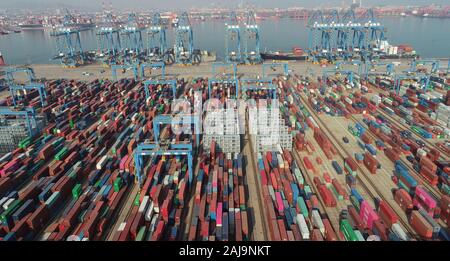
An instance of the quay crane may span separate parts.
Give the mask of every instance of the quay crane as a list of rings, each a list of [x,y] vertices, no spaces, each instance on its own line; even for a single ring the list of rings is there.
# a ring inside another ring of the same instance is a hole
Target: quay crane
[[[257,64],[262,63],[262,59],[260,51],[260,31],[258,26],[256,22],[256,16],[253,11],[249,11],[247,14],[245,26],[245,48],[244,55],[245,63],[250,64]],[[251,44],[254,43],[254,45]]]
[[[148,61],[153,62],[163,62],[167,65],[173,64],[175,61],[174,53],[168,50],[167,37],[165,25],[163,24],[160,13],[155,13],[152,18],[152,23],[149,29],[148,36],[149,34],[148,43]]]
[[[94,56],[87,52],[84,52],[81,44],[80,35],[80,31],[78,27],[72,27],[74,18],[67,10],[67,13],[64,17],[63,25],[59,26],[54,26],[53,31],[49,34],[56,39],[57,55],[52,58],[55,59],[59,59],[62,65],[66,67],[76,67],[87,63],[93,61]]]
[[[189,20],[189,15],[185,12],[183,12],[179,19],[178,25],[175,30],[176,34],[175,40],[176,40],[174,53],[175,57],[176,64],[187,65],[195,65],[201,63],[201,54],[200,50],[194,49],[194,41],[193,30]]]
[[[235,63],[239,64],[243,63],[243,60],[241,48],[241,29],[237,17],[236,13],[234,11],[230,13],[228,22],[225,25],[225,61],[228,63]]]
[[[372,9],[369,9],[358,18],[351,9],[340,16],[336,10],[332,10],[326,15],[320,10],[315,11],[309,19],[307,24],[308,32],[308,58],[315,63],[324,60],[331,62],[338,60],[349,60],[355,57],[355,55],[359,55],[361,61],[364,62],[377,58],[379,50],[379,45],[386,39],[385,35],[386,29],[376,18]]]
[[[143,42],[142,32],[146,29],[139,24],[135,13],[130,13],[128,16],[127,23],[121,31],[122,41],[123,45],[121,63],[129,65],[139,63],[145,60],[146,52]]]
[[[99,52],[97,56],[102,62],[105,66],[109,66],[118,62],[119,55],[121,50],[120,30],[117,26],[111,13],[107,13],[103,20],[103,24],[99,29],[97,33],[98,39],[98,44]]]

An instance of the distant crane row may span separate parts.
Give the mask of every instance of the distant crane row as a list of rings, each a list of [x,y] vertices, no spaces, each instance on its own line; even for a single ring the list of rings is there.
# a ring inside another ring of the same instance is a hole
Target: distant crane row
[[[130,13],[126,22],[122,27],[117,23],[111,13],[107,13],[103,19],[102,24],[97,31],[97,37],[98,53],[84,52],[81,44],[80,29],[72,25],[74,20],[68,11],[62,24],[58,26],[54,26],[51,36],[55,38],[57,50],[57,54],[52,58],[60,60],[62,65],[68,67],[75,67],[87,64],[96,60],[101,61],[103,65],[107,66],[118,65],[131,65],[149,62],[154,63],[159,62],[163,62],[167,65],[174,64],[192,65],[199,64],[202,59],[200,50],[194,48],[194,37],[193,30],[186,12],[179,15],[179,22],[174,31],[175,35],[175,43],[173,48],[169,48],[167,38],[166,26],[163,22],[160,13],[155,13],[152,18],[151,25],[148,29],[148,46],[144,47],[144,32],[147,28],[139,23],[135,13]]]
[[[377,20],[372,9],[368,9],[361,17],[356,17],[353,10],[349,10],[340,17],[338,11],[334,10],[325,15],[319,10],[314,12],[312,16],[308,19],[308,58],[314,62],[325,60],[333,62],[340,59],[347,60],[354,58],[358,58],[362,61],[375,59],[378,55],[380,43],[386,40],[385,32],[387,31],[386,27]]]

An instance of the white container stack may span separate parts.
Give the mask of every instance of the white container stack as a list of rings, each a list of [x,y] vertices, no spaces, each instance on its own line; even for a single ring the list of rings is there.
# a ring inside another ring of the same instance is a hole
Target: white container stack
[[[443,104],[439,104],[439,105],[436,111],[436,121],[440,124],[445,127],[450,127],[450,106],[447,106]]]
[[[248,112],[250,135],[253,145],[255,153],[271,151],[278,151],[278,144],[284,149],[292,150],[292,145],[293,135],[289,131],[284,121],[280,112],[275,112],[267,108],[251,108]]]
[[[203,149],[208,153],[212,142],[215,141],[220,150],[225,153],[240,153],[241,147],[240,142],[240,138],[241,128],[239,123],[239,119],[237,110],[233,109],[227,109],[214,112],[208,112],[208,117],[205,118],[205,126],[209,126],[208,128],[204,128],[203,143]]]

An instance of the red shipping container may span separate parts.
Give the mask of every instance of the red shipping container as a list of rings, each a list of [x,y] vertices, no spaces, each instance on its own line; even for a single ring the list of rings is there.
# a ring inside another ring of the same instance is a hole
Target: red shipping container
[[[324,225],[325,229],[325,240],[330,241],[336,241],[338,240],[336,234],[331,225],[330,221],[327,219],[323,219],[322,221]]]
[[[421,157],[420,161],[420,165],[423,167],[425,167],[429,169],[433,174],[436,173],[437,167],[437,165],[432,162],[428,157]]]
[[[394,194],[394,198],[395,200],[404,211],[407,211],[413,209],[413,204],[411,196],[410,196],[406,190],[402,189],[397,189]]]
[[[387,229],[385,225],[382,221],[378,220],[375,220],[373,223],[372,231],[375,233],[375,229],[377,231],[380,238],[380,239],[384,241],[388,241],[388,233]]]
[[[359,214],[353,206],[349,205],[348,208],[348,212],[351,218],[353,225],[361,231],[364,231],[365,227],[365,226]]]
[[[398,217],[391,207],[384,201],[381,201],[379,207],[379,214],[380,216],[387,228],[391,228],[392,224],[397,223],[398,221]]]
[[[422,166],[420,170],[419,174],[427,180],[429,184],[433,185],[431,186],[435,186],[439,183],[438,182],[439,177],[431,171],[428,167],[424,166]]]
[[[410,223],[413,228],[417,233],[417,234],[423,238],[428,239],[432,238],[433,229],[431,226],[425,219],[418,211],[415,210],[411,212]]]
[[[369,136],[365,133],[362,135],[361,136],[361,140],[366,144],[372,144],[372,142]]]
[[[278,226],[278,228],[280,232],[281,240],[282,241],[288,241],[288,238],[286,230],[284,223],[284,221],[280,219],[277,220]]]
[[[319,192],[324,202],[325,206],[330,207],[336,207],[336,201],[334,197],[328,188],[327,189],[325,185],[320,185],[319,188]]]
[[[385,155],[393,162],[398,161],[400,157],[400,153],[395,151],[394,149],[390,148],[386,148],[384,151]]]
[[[378,162],[369,152],[365,152],[364,157],[364,164],[370,172],[372,174],[376,174]]]

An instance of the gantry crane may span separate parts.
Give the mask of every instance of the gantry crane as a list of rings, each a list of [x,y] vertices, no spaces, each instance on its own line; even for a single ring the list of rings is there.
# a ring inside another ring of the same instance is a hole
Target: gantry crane
[[[394,90],[395,90],[397,94],[399,94],[402,80],[413,79],[417,79],[422,84],[421,87],[426,92],[428,89],[430,81],[430,74],[421,73],[417,73],[409,74],[411,73],[403,74],[396,74],[394,78]]]
[[[309,28],[308,51],[309,57],[313,62],[317,62],[321,59],[325,59],[329,61],[335,60],[335,53],[337,42],[337,30],[339,22],[339,15],[337,11],[333,10],[325,17],[320,10],[316,10],[313,14],[308,20],[307,28]]]
[[[356,17],[354,12],[351,8],[341,17],[337,27],[337,52],[344,60],[348,60],[353,57],[353,51],[352,46],[350,42],[352,34],[351,25],[356,22]]]
[[[416,60],[414,59],[411,63],[411,68],[410,66],[409,72],[417,72],[417,65],[422,65],[424,66],[428,64],[431,64],[431,68],[430,73],[436,73],[439,69],[440,65],[440,61],[438,60]]]
[[[365,17],[365,22],[364,26],[368,28],[370,33],[370,41],[368,44],[368,50],[373,51],[378,48],[379,45],[381,41],[386,40],[385,34],[387,30],[384,25],[381,24],[378,20],[374,14],[374,10],[372,9],[368,9],[365,14],[364,19]]]
[[[41,83],[29,83],[31,84],[21,85],[10,85],[9,87],[13,102],[14,106],[18,105],[17,104],[16,100],[18,95],[17,95],[19,91],[25,92],[27,90],[37,90],[39,94],[41,105],[43,107],[46,105],[45,101],[47,97],[45,89],[45,85]]]
[[[122,70],[122,73],[124,73],[128,70],[132,69],[133,70],[134,80],[137,81],[139,77],[139,74],[138,65],[134,64],[126,65],[118,65],[115,64],[111,65],[112,78],[114,82],[117,82],[118,79],[117,74],[117,70]]]
[[[260,31],[258,26],[256,22],[256,14],[252,11],[248,11],[247,14],[245,26],[245,44],[244,57],[245,63],[250,64],[258,64],[263,62],[260,51]]]
[[[49,34],[56,39],[56,45],[58,54],[52,58],[61,60],[61,64],[67,67],[74,67],[82,65],[93,60],[90,54],[84,52],[81,44],[80,33],[79,28],[73,27],[73,18],[67,10],[67,14],[64,17],[63,25],[59,26],[54,26],[52,32]]]
[[[218,78],[221,76],[229,77],[226,72],[225,70],[231,68],[233,73],[232,76],[234,78],[238,77],[237,76],[237,64],[235,63],[224,63],[216,62],[212,64],[212,77],[214,78]],[[219,74],[217,71],[218,69],[222,69]]]
[[[150,97],[149,85],[154,86],[160,85],[162,86],[166,85],[170,87],[172,89],[172,93],[173,99],[174,101],[176,99],[177,91],[177,84],[176,80],[172,80],[150,80],[144,81],[144,89],[146,97],[146,99],[147,101]]]
[[[161,143],[159,138],[160,134],[160,125],[178,125],[182,124],[184,127],[189,128],[189,133],[184,134],[191,134],[191,125],[195,126],[194,127],[194,132],[192,135],[196,135],[196,147],[198,148],[200,141],[200,127],[201,129],[199,117],[198,115],[192,115],[176,114],[174,115],[160,115],[156,116],[153,120],[153,124],[154,138],[156,143]],[[189,124],[189,127],[185,126]],[[182,130],[185,131],[186,129]]]
[[[23,110],[17,111],[19,110],[12,110],[11,108],[7,107],[0,107],[0,116],[15,116],[22,117],[26,120],[25,121],[29,135],[29,137],[34,137],[37,133],[38,132],[37,127],[36,116],[34,108],[30,108],[28,107]]]
[[[245,78],[240,80],[240,85],[239,87],[241,92],[244,93],[247,91],[253,91],[266,90],[270,92],[273,100],[277,99],[277,88],[272,79],[268,78],[263,78],[259,79],[255,78]]]
[[[127,23],[121,31],[122,41],[123,46],[121,62],[123,64],[135,64],[145,60],[146,52],[143,42],[142,33],[146,29],[138,23],[137,17],[135,13],[130,13],[128,16]]]
[[[28,67],[19,67],[15,68],[11,67],[5,69],[6,79],[6,83],[8,84],[14,106],[16,106],[17,97],[19,91],[25,92],[27,90],[37,90],[39,94],[41,103],[43,107],[45,104],[45,100],[47,97],[44,84],[34,82],[36,79],[35,74],[33,69]],[[23,84],[17,83],[14,79],[14,75],[20,72],[22,72],[26,74],[28,81]]]
[[[167,144],[151,143],[146,142],[138,145],[134,153],[135,172],[135,176],[136,180],[140,187],[142,186],[144,178],[142,177],[143,157],[146,156],[186,156],[187,158],[188,170],[189,184],[192,184],[193,178],[193,151],[192,144],[188,143]]]
[[[120,28],[117,27],[113,17],[111,13],[107,13],[103,19],[102,26],[98,30],[97,34],[98,38],[98,46],[99,52],[97,56],[101,61],[104,65],[109,66],[113,64],[117,64],[121,49]]]
[[[14,75],[20,72],[21,72],[25,73],[29,83],[31,83],[35,81],[36,77],[33,69],[29,67],[9,67],[4,70],[6,78],[6,82],[8,85],[12,85],[15,84],[14,77]]]
[[[236,12],[232,11],[229,16],[229,20],[225,25],[225,61],[228,63],[235,63],[239,64],[243,63],[243,60],[241,48],[241,29],[237,17]]]
[[[175,28],[176,34],[175,41],[176,39],[174,54],[176,63],[186,65],[199,64],[201,61],[201,54],[200,50],[194,49],[194,38],[192,26],[191,26],[187,12],[183,12],[179,18],[178,26]]]
[[[276,71],[276,68],[281,68],[283,71],[283,76],[288,77],[289,75],[289,67],[288,63],[266,63],[262,64],[262,77],[265,78],[269,77],[269,75],[274,75],[272,74],[267,73],[266,69],[269,68],[273,71]],[[278,76],[282,74],[278,73],[277,76]]]
[[[353,82],[354,72],[350,70],[329,69],[328,69],[327,70],[323,70],[322,81],[323,84],[325,84],[328,77],[328,75],[333,74],[333,75],[340,74],[345,74],[347,77],[347,79],[350,84]]]
[[[148,60],[151,62],[163,62],[168,65],[175,63],[175,58],[173,53],[168,50],[167,38],[165,25],[163,24],[160,13],[157,12],[153,15],[152,22],[148,32],[149,36],[148,43]]]
[[[365,70],[364,75],[366,78],[370,75],[380,74],[383,75],[389,76],[393,75],[394,71],[394,64],[389,62],[371,62],[373,63],[368,62],[367,61]],[[383,71],[376,71],[377,67],[383,67],[386,69]]]
[[[358,75],[361,75],[363,70],[363,66],[367,64],[365,64],[358,60],[353,60],[355,61],[337,61],[335,64],[336,69],[340,70],[344,69],[342,67],[342,65],[345,65],[358,66],[358,72],[357,70]]]

